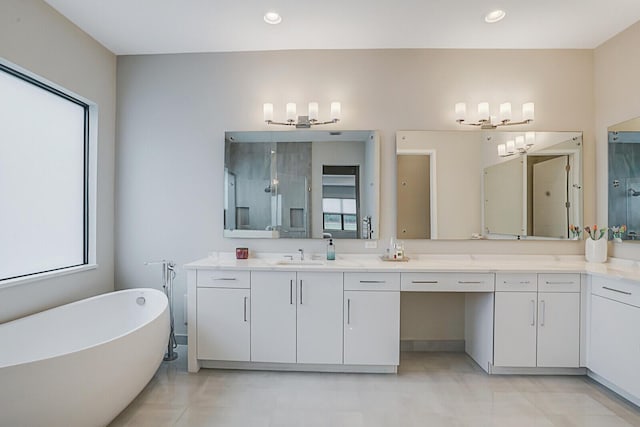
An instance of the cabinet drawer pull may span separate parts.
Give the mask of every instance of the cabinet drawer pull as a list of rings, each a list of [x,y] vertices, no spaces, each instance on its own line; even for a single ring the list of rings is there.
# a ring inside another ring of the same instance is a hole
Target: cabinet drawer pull
[[[535,326],[535,300],[531,299],[533,300],[530,300],[531,304],[531,326]]]
[[[415,280],[411,282],[414,284],[436,284],[438,283],[437,279],[436,281],[415,281]]]
[[[573,281],[546,281],[546,284],[549,285],[571,285],[576,283]]]
[[[245,296],[244,299],[244,322],[247,322],[247,303],[248,297]]]
[[[382,283],[386,283],[386,281],[380,280],[360,280],[360,283],[365,284],[373,284]]]
[[[228,278],[222,277],[224,278],[214,278],[211,280],[218,281],[235,281],[238,279],[236,278]]]
[[[347,324],[350,324],[350,299],[347,299]]]
[[[529,284],[532,282],[528,281],[512,282],[507,281],[503,281],[504,284],[513,285],[521,284],[522,285]]]
[[[615,292],[626,295],[630,296],[633,294],[630,292],[624,291],[613,288],[608,287],[604,286],[602,288],[607,290]]]
[[[544,326],[545,320],[545,309],[546,305],[544,300],[542,300],[540,301],[541,307],[540,326]]]
[[[290,283],[290,305],[293,305],[293,281],[291,278]]]
[[[460,281],[460,280],[456,283],[461,284],[481,284],[485,282],[481,281]]]

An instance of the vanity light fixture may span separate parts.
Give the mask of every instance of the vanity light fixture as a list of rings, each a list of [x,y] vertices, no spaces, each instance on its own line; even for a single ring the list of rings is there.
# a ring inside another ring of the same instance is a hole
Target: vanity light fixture
[[[518,121],[512,121],[512,111],[510,102],[506,102],[499,105],[499,122],[493,123],[494,117],[490,116],[489,102],[482,102],[478,104],[478,116],[481,118],[476,122],[466,122],[466,103],[460,102],[455,104],[456,123],[480,127],[480,129],[487,130],[495,129],[499,126],[508,126],[526,124],[531,123],[534,119],[534,113],[535,109],[533,101],[522,104],[522,120]]]
[[[265,103],[263,106],[263,114],[264,120],[267,124],[291,126],[295,126],[297,128],[310,128],[311,126],[337,123],[341,117],[341,106],[340,102],[332,102],[330,106],[330,120],[326,121],[319,121],[319,104],[316,102],[310,102],[308,105],[308,116],[297,116],[297,109],[295,103],[286,103],[286,122],[278,122],[273,120],[273,103]]]
[[[486,14],[484,19],[486,23],[496,23],[502,20],[506,15],[505,11],[498,9],[499,10],[494,10]]]
[[[512,156],[518,154],[524,154],[528,152],[535,143],[535,132],[526,132],[524,135],[516,136],[514,140],[509,140],[504,144],[500,144],[497,146],[498,156],[501,157],[507,157]]]
[[[266,13],[265,14],[263,18],[264,20],[267,24],[275,25],[278,24],[282,22],[282,18],[278,13],[273,11],[270,11]]]

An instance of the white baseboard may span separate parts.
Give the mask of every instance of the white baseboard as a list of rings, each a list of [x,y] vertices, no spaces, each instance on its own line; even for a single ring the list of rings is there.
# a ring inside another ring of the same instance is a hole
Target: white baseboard
[[[640,407],[640,398],[636,397],[625,391],[621,389],[614,384],[600,376],[591,370],[587,370],[587,376],[607,388],[632,404],[636,406]]]
[[[200,368],[254,370],[277,371],[319,372],[346,373],[397,373],[397,366],[389,365],[350,365],[298,364],[276,363],[244,362],[199,360]]]
[[[510,375],[575,375],[579,376],[580,375],[584,376],[587,372],[586,368],[558,368],[536,367],[501,367],[493,365],[489,365],[489,374]]]

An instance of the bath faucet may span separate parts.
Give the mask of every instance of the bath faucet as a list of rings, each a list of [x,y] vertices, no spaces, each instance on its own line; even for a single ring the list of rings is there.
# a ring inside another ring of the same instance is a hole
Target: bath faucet
[[[304,261],[304,250],[302,249],[298,249],[298,251],[300,254],[300,261]]]

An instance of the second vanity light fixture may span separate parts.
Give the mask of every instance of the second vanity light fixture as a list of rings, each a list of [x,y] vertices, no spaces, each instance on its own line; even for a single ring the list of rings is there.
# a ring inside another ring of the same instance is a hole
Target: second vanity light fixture
[[[460,102],[455,104],[456,123],[480,127],[480,129],[487,130],[495,129],[499,126],[506,126],[528,124],[534,120],[534,113],[535,109],[533,101],[522,104],[522,120],[518,121],[512,121],[512,114],[511,103],[507,102],[500,104],[499,109],[500,113],[499,118],[499,122],[493,123],[494,117],[490,116],[489,102],[482,102],[478,104],[478,114],[479,120],[476,122],[467,122],[466,111],[466,103]]]
[[[316,102],[310,102],[308,105],[308,116],[297,116],[296,105],[295,103],[286,103],[286,122],[278,122],[273,120],[273,103],[265,103],[263,106],[264,121],[268,124],[279,125],[294,126],[297,128],[309,128],[316,125],[322,125],[336,123],[341,119],[341,106],[340,102],[332,102],[330,106],[330,120],[324,121],[319,121],[319,104]]]
[[[497,146],[498,156],[503,157],[507,157],[512,156],[518,154],[524,154],[528,152],[533,146],[535,142],[535,132],[526,132],[524,135],[516,136],[514,140],[507,140],[505,144],[500,144]]]

